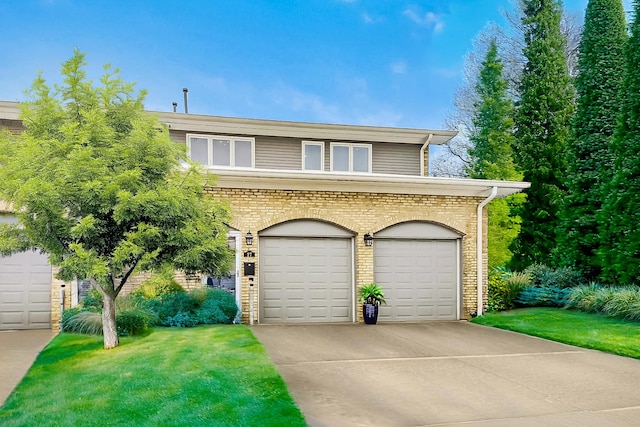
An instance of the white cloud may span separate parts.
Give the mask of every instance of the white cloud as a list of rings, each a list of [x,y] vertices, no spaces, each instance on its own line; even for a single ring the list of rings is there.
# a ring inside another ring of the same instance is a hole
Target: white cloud
[[[391,64],[391,71],[396,74],[405,74],[407,71],[407,66],[405,62],[403,61],[398,61]]]
[[[441,32],[444,28],[444,23],[442,20],[443,16],[430,11],[428,12],[423,12],[413,7],[410,7],[404,10],[403,15],[407,17],[418,25],[426,27],[433,30],[436,33]]]

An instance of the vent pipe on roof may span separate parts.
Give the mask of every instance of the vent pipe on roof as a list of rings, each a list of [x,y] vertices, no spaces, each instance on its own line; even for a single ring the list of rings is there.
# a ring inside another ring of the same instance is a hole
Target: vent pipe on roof
[[[183,88],[184,98],[184,110],[185,114],[188,114],[188,88]]]
[[[172,101],[173,111],[175,114],[177,111],[177,107],[178,103],[174,101],[173,103]]]

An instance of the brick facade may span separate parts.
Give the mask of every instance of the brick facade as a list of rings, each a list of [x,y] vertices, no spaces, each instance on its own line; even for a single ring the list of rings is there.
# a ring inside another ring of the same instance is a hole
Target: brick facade
[[[433,222],[450,228],[462,234],[462,318],[469,318],[469,313],[477,311],[476,262],[476,218],[477,206],[483,198],[464,197],[366,193],[280,190],[257,190],[210,187],[206,192],[217,200],[229,202],[233,219],[230,225],[245,234],[250,230],[254,236],[254,244],[248,248],[243,240],[243,252],[250,249],[256,253],[256,257],[245,261],[256,261],[256,278],[259,278],[259,257],[260,243],[259,232],[273,225],[296,219],[315,219],[330,222],[356,233],[355,262],[356,269],[355,273],[357,286],[373,282],[373,248],[364,246],[363,236],[366,232],[374,233],[395,224],[417,220]],[[242,276],[241,291],[243,322],[249,322],[249,278]],[[256,283],[254,295],[254,318],[258,320],[258,288],[260,284]],[[486,246],[483,260],[486,285]]]
[[[436,196],[374,193],[284,190],[260,190],[208,187],[206,191],[209,196],[229,204],[233,216],[231,226],[239,230],[243,236],[250,230],[254,236],[254,244],[248,248],[243,238],[242,252],[252,249],[257,257],[243,260],[256,263],[256,282],[254,288],[254,319],[259,319],[259,253],[260,243],[259,232],[273,225],[296,219],[313,219],[325,221],[341,226],[355,233],[355,277],[357,286],[373,282],[374,261],[372,247],[366,247],[362,238],[365,233],[375,233],[385,228],[402,222],[419,220],[432,222],[452,229],[462,234],[462,297],[461,318],[466,319],[477,310],[476,222],[477,206],[484,198],[453,196]],[[62,282],[54,279],[52,289],[52,328],[59,331],[59,289]],[[250,302],[248,277],[242,276],[240,289],[243,321],[248,324]],[[200,278],[187,278],[182,272],[176,272],[176,280],[188,290],[201,286]],[[486,274],[487,270],[486,231],[486,212],[484,218],[483,280],[484,286],[483,293],[486,304]],[[121,295],[129,293],[150,276],[146,273],[131,278]],[[71,284],[66,284],[66,298],[65,307],[70,307]],[[361,312],[356,310],[360,321]]]

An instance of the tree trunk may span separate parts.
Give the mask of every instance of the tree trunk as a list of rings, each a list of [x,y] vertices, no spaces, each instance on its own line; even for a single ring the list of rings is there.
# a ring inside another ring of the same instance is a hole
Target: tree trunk
[[[119,341],[117,333],[115,317],[115,298],[108,293],[104,292],[103,295],[103,302],[102,319],[104,343],[104,348],[107,349],[115,348],[119,345]]]

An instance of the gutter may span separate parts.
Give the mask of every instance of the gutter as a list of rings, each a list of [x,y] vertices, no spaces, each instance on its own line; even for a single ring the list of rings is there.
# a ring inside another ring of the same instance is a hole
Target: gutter
[[[477,273],[477,316],[481,316],[483,313],[483,242],[483,208],[497,196],[498,188],[497,186],[493,186],[490,195],[478,205],[477,212]]]
[[[425,141],[420,150],[420,174],[421,176],[425,176],[425,166],[424,155],[425,151],[428,147],[433,136],[433,133],[429,133],[429,134]]]

